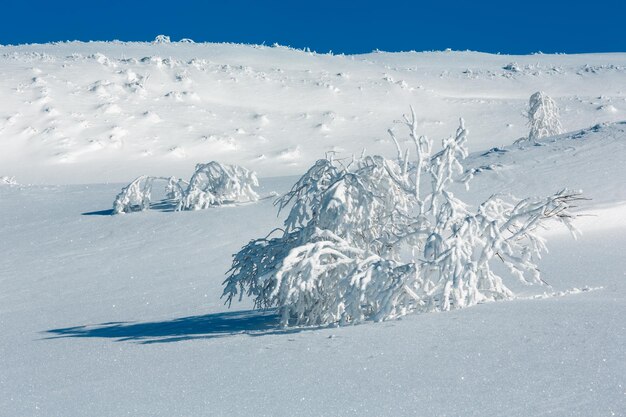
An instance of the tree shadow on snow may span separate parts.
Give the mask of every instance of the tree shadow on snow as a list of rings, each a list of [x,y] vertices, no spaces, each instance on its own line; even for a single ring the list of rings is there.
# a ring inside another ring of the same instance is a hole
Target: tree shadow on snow
[[[158,322],[114,322],[49,330],[44,333],[53,334],[45,339],[68,338],[110,338],[119,341],[133,341],[143,344],[164,343],[198,339],[206,339],[244,334],[251,336],[259,336],[271,334],[284,334],[298,332],[305,329],[282,329],[278,327],[279,317],[275,310],[247,310],[243,311],[216,313],[198,316],[193,316]]]
[[[87,216],[109,216],[113,214],[113,210],[112,209],[108,209],[106,210],[101,210],[97,211],[87,212],[82,213],[82,215]]]
[[[175,201],[167,199],[162,200],[150,203],[149,210],[164,212],[175,212],[177,205]],[[114,214],[113,209],[104,209],[106,210],[100,210],[81,213],[86,216],[110,216]]]

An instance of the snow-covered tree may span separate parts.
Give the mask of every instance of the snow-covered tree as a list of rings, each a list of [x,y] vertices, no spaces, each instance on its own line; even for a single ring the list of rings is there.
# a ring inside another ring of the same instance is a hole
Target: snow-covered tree
[[[152,186],[152,177],[144,176],[140,176],[133,181],[128,185],[124,187],[120,193],[116,197],[113,204],[113,210],[114,214],[127,213],[135,211],[141,211],[146,210],[150,207]]]
[[[173,177],[163,177],[141,176],[122,189],[115,199],[113,206],[114,214],[126,213],[147,210],[152,202],[152,192],[155,182],[165,182],[165,191],[166,199],[173,205],[175,210],[197,210],[225,204],[256,201],[260,197],[254,190],[259,184],[255,173],[237,165],[227,165],[214,161],[204,164],[197,164],[195,171],[189,182]]]
[[[393,160],[377,156],[366,156],[350,161],[323,159],[316,162],[277,203],[281,210],[291,206],[283,228],[277,236],[253,240],[234,256],[233,264],[225,283],[224,296],[228,303],[244,296],[253,297],[256,308],[278,307],[282,325],[314,325],[332,323],[349,324],[367,319],[382,320],[398,317],[411,311],[445,310],[470,306],[480,302],[510,298],[514,295],[506,285],[507,276],[500,276],[493,268],[493,262],[502,262],[508,269],[511,277],[530,283],[542,283],[536,263],[546,244],[537,231],[554,219],[573,230],[570,203],[580,198],[577,193],[565,190],[545,198],[516,199],[497,195],[492,196],[474,211],[452,194],[453,185],[463,173],[461,162],[467,155],[466,141],[467,133],[462,120],[455,135],[443,141],[443,150],[431,156],[432,142],[416,133],[416,119],[413,113],[403,119],[416,150],[416,160],[410,163],[407,152],[397,146],[398,156]],[[430,177],[430,190],[421,191],[422,177]],[[395,134],[390,132],[397,145]]]
[[[166,197],[174,203],[178,203],[182,199],[184,191],[183,190],[184,181],[171,177],[163,177],[141,176],[122,189],[122,190],[117,196],[113,204],[113,214],[129,213],[136,211],[143,211],[149,209],[152,201],[152,192],[155,181],[166,182],[165,190],[166,192]]]
[[[259,196],[254,190],[259,184],[255,173],[237,165],[228,165],[214,161],[204,164],[197,164],[195,171],[191,178],[178,207],[179,210],[195,210],[204,209],[212,206],[233,203],[249,202],[258,200]]]
[[[529,100],[529,107],[527,116],[530,129],[527,140],[533,142],[540,138],[557,135],[564,132],[560,122],[559,109],[553,99],[543,92],[540,91],[533,94]]]

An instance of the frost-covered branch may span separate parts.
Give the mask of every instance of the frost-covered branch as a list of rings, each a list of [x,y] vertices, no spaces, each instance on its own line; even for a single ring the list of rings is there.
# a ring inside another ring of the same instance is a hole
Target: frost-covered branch
[[[416,117],[414,111],[403,118],[416,149],[416,161],[409,162],[394,133],[390,132],[396,146],[397,159],[389,159],[379,156],[362,156],[346,165],[328,158],[316,162],[276,204],[283,210],[290,207],[282,236],[253,240],[234,256],[233,265],[225,282],[224,296],[229,305],[235,297],[252,296],[257,308],[278,307],[282,325],[315,325],[331,323],[349,324],[368,319],[383,320],[397,317],[411,311],[448,310],[515,296],[505,283],[511,277],[530,283],[542,283],[536,261],[546,249],[544,238],[538,232],[556,220],[573,231],[572,203],[582,198],[578,194],[567,189],[546,198],[529,198],[521,200],[493,195],[475,210],[453,195],[450,185],[461,180],[464,174],[462,162],[468,155],[466,144],[467,133],[462,118],[455,135],[443,141],[442,150],[431,157],[432,142],[416,133]],[[422,175],[430,177],[430,190],[422,191],[419,185]],[[495,262],[505,264],[511,276],[498,275]]]
[[[194,210],[205,209],[212,206],[233,203],[249,202],[258,200],[259,196],[254,190],[259,184],[255,173],[237,165],[227,165],[214,161],[204,164],[197,164],[196,169],[190,180],[178,207],[179,210]]]
[[[155,182],[165,182],[165,195],[167,200],[173,204],[175,210],[196,210],[224,204],[256,201],[259,197],[254,188],[258,187],[258,181],[255,173],[237,165],[226,165],[213,161],[206,164],[198,164],[189,182],[172,177],[163,177],[141,176],[122,189],[115,199],[113,206],[113,213],[117,214],[148,210],[152,202],[152,192]]]
[[[533,94],[529,100],[529,107],[527,116],[530,129],[527,140],[533,143],[538,139],[545,137],[558,135],[564,132],[560,120],[559,109],[553,99],[543,92],[540,91]]]
[[[125,187],[122,190],[116,197],[113,204],[113,210],[114,214],[127,213],[135,211],[140,211],[147,210],[150,206],[151,200],[152,184],[155,178],[156,177],[140,176]]]

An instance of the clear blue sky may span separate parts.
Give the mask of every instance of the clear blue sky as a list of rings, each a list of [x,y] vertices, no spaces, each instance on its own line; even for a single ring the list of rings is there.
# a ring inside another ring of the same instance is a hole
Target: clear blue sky
[[[391,51],[414,50],[468,49],[489,52],[515,53],[546,52],[626,52],[626,0],[516,1],[509,0],[493,1],[367,1],[251,1],[247,0],[185,1],[53,0],[0,0],[0,44],[37,43],[64,40],[152,40],[157,34],[167,34],[174,40],[187,37],[196,41],[280,44],[299,48],[308,47],[319,52],[352,53],[370,52],[375,49]]]

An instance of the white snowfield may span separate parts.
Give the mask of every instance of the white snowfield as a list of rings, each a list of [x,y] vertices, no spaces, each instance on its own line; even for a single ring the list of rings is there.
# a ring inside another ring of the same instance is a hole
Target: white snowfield
[[[173,416],[626,416],[626,76],[626,54],[504,56],[471,52],[383,53],[349,56],[316,54],[279,47],[181,43],[159,44],[114,42],[0,46],[0,417]],[[548,286],[512,286],[520,298],[442,313],[412,314],[398,320],[341,327],[279,329],[274,311],[252,311],[250,299],[227,308],[220,297],[233,252],[282,224],[271,199],[198,211],[155,210],[111,216],[111,203],[122,187],[140,175],[190,177],[196,164],[214,160],[258,171],[261,196],[286,192],[310,164],[330,151],[347,158],[362,151],[394,157],[395,147],[386,131],[411,105],[417,110],[421,132],[438,140],[454,133],[459,117],[464,117],[471,154],[464,167],[475,172],[469,191],[458,190],[464,199],[476,205],[493,193],[510,193],[518,197],[551,194],[563,188],[581,189],[588,199],[577,209],[582,236],[575,241],[564,228],[544,231],[550,251],[539,264]],[[565,134],[517,146],[512,143],[529,132],[524,116],[531,93],[544,90],[559,106]]]
[[[188,177],[198,161],[222,160],[255,170],[260,176],[299,175],[313,162],[329,150],[346,156],[366,148],[371,154],[389,152],[392,145],[386,131],[413,104],[419,119],[421,133],[438,138],[453,134],[460,116],[466,119],[475,150],[508,144],[529,133],[524,114],[530,95],[541,89],[554,98],[561,109],[562,123],[569,131],[589,127],[596,123],[626,120],[626,54],[505,56],[470,52],[384,53],[350,56],[319,55],[290,49],[217,44],[65,43],[52,45],[0,46],[0,142],[4,151],[0,154],[1,175],[13,175],[23,183],[60,183],[127,182],[140,175]]]

